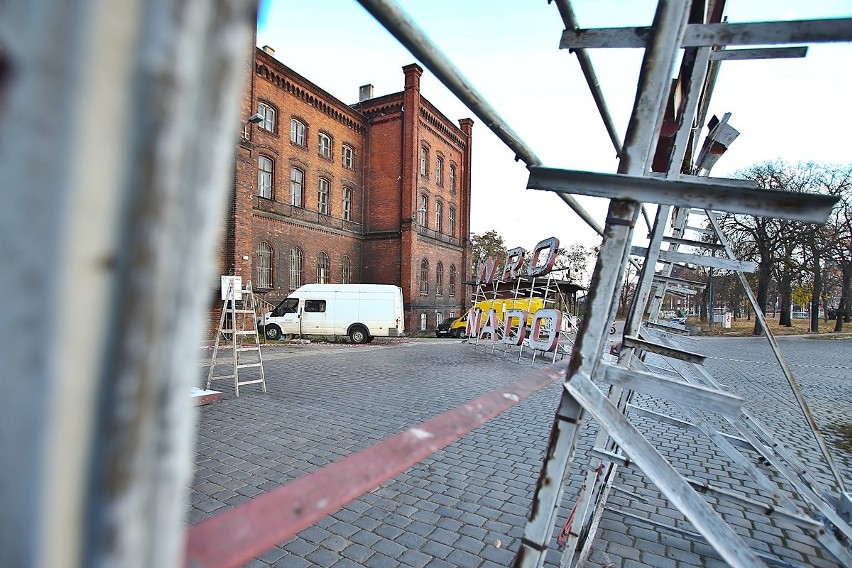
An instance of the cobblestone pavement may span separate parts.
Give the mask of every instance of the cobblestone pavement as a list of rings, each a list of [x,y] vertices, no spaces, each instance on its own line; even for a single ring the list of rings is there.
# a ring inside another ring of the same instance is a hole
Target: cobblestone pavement
[[[263,395],[256,386],[244,387],[237,399],[225,380],[213,387],[225,392],[225,401],[200,408],[195,476],[191,493],[190,524],[200,521],[508,383],[533,369],[528,361],[519,363],[454,340],[379,341],[366,346],[332,345],[271,346],[263,351],[269,392]],[[493,567],[510,565],[519,544],[561,388],[555,383],[313,526],[255,559],[247,566],[306,567]],[[621,467],[594,543],[590,566],[648,567],[725,566],[713,549],[703,541],[642,521],[646,519],[688,531],[695,531],[638,470]],[[688,338],[685,347],[709,356],[706,366],[729,389],[747,398],[753,411],[809,464],[815,463],[813,444],[765,339]],[[821,428],[852,422],[852,340],[779,339]],[[662,424],[634,421],[681,472],[723,487],[760,494],[754,483],[703,440]],[[774,559],[777,566],[837,566],[809,536],[723,502],[715,508],[756,550]],[[597,427],[589,422],[581,436],[558,522],[562,523],[590,466],[588,455]],[[636,404],[678,416],[666,403],[637,396]],[[846,479],[852,479],[852,455],[834,452]],[[550,552],[548,566],[558,566],[558,553]],[[826,472],[816,467],[813,474],[827,480]]]

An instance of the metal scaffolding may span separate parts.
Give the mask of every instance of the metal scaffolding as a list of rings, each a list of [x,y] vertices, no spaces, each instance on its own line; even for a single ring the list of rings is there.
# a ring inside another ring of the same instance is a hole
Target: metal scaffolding
[[[764,566],[764,555],[754,552],[677,470],[655,448],[630,419],[634,414],[702,432],[767,490],[772,484],[702,413],[711,412],[723,417],[739,434],[735,439],[773,465],[808,505],[803,508],[774,489],[770,506],[720,489],[705,489],[741,505],[783,515],[811,534],[843,565],[852,565],[849,543],[852,531],[825,494],[848,500],[847,491],[799,387],[760,313],[769,342],[833,476],[834,487],[822,487],[744,407],[740,398],[724,390],[701,366],[705,357],[679,347],[676,337],[680,326],[656,321],[665,292],[692,294],[699,283],[672,277],[672,266],[679,262],[735,270],[756,312],[761,313],[742,273],[753,270],[753,263],[737,260],[715,220],[715,211],[824,223],[835,201],[830,197],[758,190],[746,181],[708,178],[711,167],[738,133],[728,125],[729,114],[717,123],[704,147],[699,152],[697,134],[706,119],[719,64],[724,61],[805,56],[806,47],[734,49],[730,46],[852,41],[852,22],[848,19],[737,24],[723,23],[724,0],[691,2],[660,0],[652,27],[581,30],[568,0],[556,0],[565,28],[559,46],[576,54],[620,161],[616,175],[547,168],[405,13],[389,0],[360,0],[363,5],[525,162],[530,172],[528,188],[554,191],[603,238],[582,321],[564,379],[564,388],[521,545],[515,560],[516,566],[542,566],[554,535],[555,524],[563,499],[563,488],[586,413],[601,425],[592,456],[600,466],[591,467],[558,540],[563,567],[581,564],[587,557],[619,465],[635,464],[688,520],[731,566]],[[634,105],[623,146],[619,140],[585,49],[643,47],[645,52]],[[601,361],[630,255],[641,257],[642,268],[616,366]],[[632,402],[636,391],[667,400],[679,408],[686,422],[636,409]],[[572,196],[579,194],[611,199],[604,228],[595,222]],[[630,246],[640,211],[652,226],[643,204],[657,205],[649,244],[642,248]],[[687,223],[693,210],[705,214],[709,228],[695,240],[684,238],[693,227]],[[645,362],[647,355],[668,361],[677,377],[656,373]],[[710,248],[712,256],[685,253],[681,249]],[[671,73],[679,59],[680,71],[673,85]]]

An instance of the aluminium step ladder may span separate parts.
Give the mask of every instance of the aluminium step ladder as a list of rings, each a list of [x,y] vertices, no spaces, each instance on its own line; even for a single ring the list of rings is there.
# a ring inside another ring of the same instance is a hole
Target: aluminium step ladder
[[[265,394],[267,390],[257,325],[256,302],[251,283],[248,282],[245,289],[237,289],[235,282],[230,280],[223,304],[206,385],[208,391],[213,380],[233,379],[235,395],[239,396],[239,386],[260,384]],[[220,348],[224,351],[230,350],[233,369],[231,374],[215,376],[215,369],[219,362]],[[247,380],[240,380],[240,370],[257,368],[260,375]],[[244,345],[243,338],[253,338],[253,344]],[[249,355],[256,353],[256,359]],[[253,359],[246,362],[246,358]]]

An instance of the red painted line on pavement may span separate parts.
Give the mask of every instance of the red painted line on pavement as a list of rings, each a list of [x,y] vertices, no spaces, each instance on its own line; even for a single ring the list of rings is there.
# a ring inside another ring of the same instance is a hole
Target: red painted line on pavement
[[[517,381],[428,420],[401,433],[253,499],[188,528],[186,568],[227,568],[240,566],[404,471],[557,380],[564,379],[567,362],[561,362],[526,375]]]

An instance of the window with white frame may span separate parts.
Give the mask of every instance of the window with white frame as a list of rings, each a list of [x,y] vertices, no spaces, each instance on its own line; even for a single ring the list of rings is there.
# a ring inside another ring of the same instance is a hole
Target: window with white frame
[[[320,156],[326,158],[331,158],[331,149],[332,141],[330,136],[326,133],[320,132],[318,136],[318,151]]]
[[[289,289],[295,289],[301,286],[301,282],[303,255],[302,250],[295,246],[290,252],[290,276]]]
[[[341,283],[346,284],[351,283],[351,262],[348,256],[344,255],[342,258],[341,269]]]
[[[318,212],[324,214],[328,214],[329,182],[326,178],[319,178],[318,186],[317,209]]]
[[[456,221],[456,210],[451,207],[448,213],[449,217],[448,218],[448,225],[449,233],[451,237],[456,237],[456,229],[455,225]]]
[[[428,171],[429,151],[426,146],[421,146],[420,153],[420,175],[424,177],[428,177]]]
[[[436,266],[436,284],[435,288],[437,296],[443,296],[443,284],[444,268],[442,262],[438,262]]]
[[[427,317],[426,313],[421,313],[420,316],[420,327],[421,331],[425,331],[427,328]]]
[[[291,204],[296,207],[303,207],[304,183],[304,171],[296,167],[291,167],[290,186],[290,196]]]
[[[443,204],[440,201],[436,201],[435,206],[435,230],[439,233],[443,232],[442,231]]]
[[[260,242],[256,252],[256,288],[261,289],[268,288],[272,288],[272,247],[266,242]]]
[[[354,169],[354,151],[352,147],[346,144],[343,144],[342,149],[342,163],[345,168],[350,169]]]
[[[436,160],[436,164],[435,179],[437,185],[442,186],[443,184],[443,173],[444,161],[442,156],[437,156]]]
[[[450,297],[454,297],[456,290],[456,269],[455,265],[451,265],[449,271],[448,294]]]
[[[291,119],[290,142],[300,146],[305,146],[306,144],[305,140],[306,128],[304,123],[297,119]]]
[[[440,325],[443,321],[443,314],[440,312],[436,312],[436,325]]]
[[[352,188],[343,186],[342,213],[343,219],[349,221],[351,220]]]
[[[261,155],[258,159],[258,196],[269,199],[273,199],[273,162],[269,157]]]
[[[419,281],[420,295],[427,296],[429,292],[429,287],[428,276],[429,264],[427,259],[423,259],[420,264],[420,276]]]
[[[275,119],[276,113],[274,108],[270,105],[263,102],[258,102],[258,112],[263,118],[258,124],[259,127],[270,132],[275,132]]]
[[[449,168],[449,185],[452,192],[455,193],[456,189],[456,168],[455,164],[451,164]]]
[[[428,226],[427,225],[428,201],[428,196],[421,194],[420,197],[417,213],[418,224],[424,227]]]
[[[316,271],[317,275],[317,279],[316,282],[320,284],[324,284],[329,282],[328,278],[328,274],[329,262],[327,254],[323,252],[320,252],[317,258],[317,267]]]

